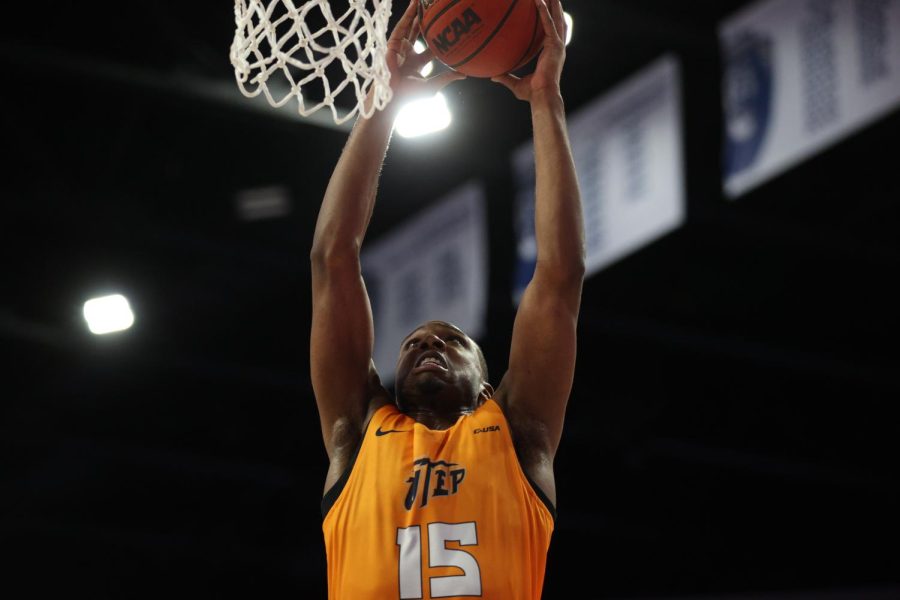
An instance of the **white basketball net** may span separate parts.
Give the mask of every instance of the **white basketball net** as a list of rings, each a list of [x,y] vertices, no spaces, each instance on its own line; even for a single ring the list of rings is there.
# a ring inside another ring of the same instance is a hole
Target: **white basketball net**
[[[348,8],[336,18],[331,10],[337,0],[273,0],[235,0],[236,31],[230,54],[238,84],[244,96],[255,97],[262,93],[273,107],[281,107],[293,99],[297,100],[299,114],[305,117],[324,107],[331,109],[335,123],[342,124],[359,112],[367,118],[387,105],[391,97],[390,76],[385,60],[387,30],[392,0],[342,0]],[[347,105],[340,107],[350,112],[340,115],[335,104],[336,100]],[[373,85],[373,102],[365,103],[366,97]]]

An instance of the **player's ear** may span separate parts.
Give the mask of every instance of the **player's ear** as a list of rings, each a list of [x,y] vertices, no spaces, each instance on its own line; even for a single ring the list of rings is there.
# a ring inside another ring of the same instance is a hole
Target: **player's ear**
[[[494,388],[487,382],[482,382],[482,389],[480,393],[481,403],[489,399],[493,398],[494,392]]]

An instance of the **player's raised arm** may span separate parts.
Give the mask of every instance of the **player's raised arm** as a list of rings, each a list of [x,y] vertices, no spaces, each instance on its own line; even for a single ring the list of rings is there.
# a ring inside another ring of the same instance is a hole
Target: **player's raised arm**
[[[395,27],[388,42],[387,58],[394,97],[389,106],[369,119],[360,118],[356,123],[329,182],[318,218],[311,252],[313,307],[310,354],[312,382],[320,416],[324,441],[329,458],[333,458],[334,449],[360,433],[371,397],[380,387],[372,360],[374,337],[371,309],[361,274],[360,250],[374,207],[379,175],[397,111],[411,96],[432,94],[451,81],[462,78],[458,73],[445,73],[426,80],[418,76],[418,70],[432,57],[427,52],[417,56],[411,48],[419,29],[416,14],[416,3],[412,2]]]
[[[523,79],[507,76],[493,78],[512,90],[517,97],[530,102],[533,122],[536,169],[536,192],[535,221],[537,248],[537,262],[534,275],[524,294],[515,320],[508,371],[500,385],[496,397],[530,450],[537,450],[541,459],[553,458],[560,440],[566,406],[573,381],[576,350],[576,324],[579,311],[584,267],[584,238],[580,197],[566,126],[564,106],[559,86],[560,77],[565,57],[565,24],[559,0],[534,0],[538,6],[546,36],[545,45],[534,73]],[[539,482],[552,488],[552,481]]]
[[[384,114],[376,114],[370,121],[360,120],[352,133],[331,179],[318,219],[311,256],[313,310],[310,349],[311,378],[320,416],[323,438],[329,459],[333,458],[334,446],[353,442],[353,432],[360,430],[367,405],[374,334],[370,304],[361,274],[359,250],[373,207],[377,174],[384,152],[390,127]]]

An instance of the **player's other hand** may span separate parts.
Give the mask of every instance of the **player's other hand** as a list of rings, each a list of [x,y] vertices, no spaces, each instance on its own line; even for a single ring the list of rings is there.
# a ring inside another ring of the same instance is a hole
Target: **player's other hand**
[[[525,77],[521,78],[509,74],[493,77],[492,81],[499,83],[510,89],[518,99],[530,102],[538,95],[548,93],[559,95],[560,80],[566,54],[565,42],[566,38],[566,24],[560,0],[532,0],[535,2],[545,35],[543,49],[538,59],[534,72]]]
[[[391,78],[390,83],[393,93],[392,103],[400,104],[413,97],[431,97],[451,82],[466,78],[464,74],[451,70],[426,78],[421,76],[420,71],[433,57],[431,50],[427,48],[421,55],[415,52],[413,45],[420,32],[420,25],[417,9],[419,0],[411,0],[407,8],[388,38],[386,60]]]

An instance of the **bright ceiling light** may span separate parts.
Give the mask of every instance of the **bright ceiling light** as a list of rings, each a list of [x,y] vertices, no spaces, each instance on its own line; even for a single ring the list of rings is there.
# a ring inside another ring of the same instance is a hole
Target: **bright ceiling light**
[[[433,61],[429,61],[420,71],[420,75],[424,77],[428,77],[432,73],[434,69]],[[420,40],[416,40],[413,47],[415,52],[419,54],[423,53],[426,49],[426,45]]]
[[[131,327],[134,322],[134,315],[127,300],[124,296],[116,294],[108,296],[91,299],[85,302],[83,309],[83,313],[89,329],[93,334],[100,335],[126,330]]]
[[[402,108],[395,122],[395,126],[398,134],[407,138],[418,137],[439,131],[448,127],[452,119],[445,97],[442,93],[438,93],[434,97],[412,101]]]
[[[566,25],[566,37],[565,44],[568,46],[572,38],[574,21],[572,17],[568,12],[564,12],[564,18]]]

